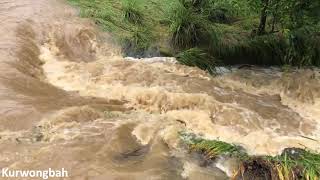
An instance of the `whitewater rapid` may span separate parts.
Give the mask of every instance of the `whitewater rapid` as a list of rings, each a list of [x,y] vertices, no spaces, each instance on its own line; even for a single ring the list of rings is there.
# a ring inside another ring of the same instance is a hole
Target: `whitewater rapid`
[[[199,157],[191,156],[181,142],[178,133],[182,131],[191,132],[209,139],[216,139],[240,145],[253,155],[278,155],[284,148],[291,147],[309,148],[319,152],[320,84],[319,69],[303,69],[284,72],[279,68],[260,68],[256,67],[244,69],[233,68],[232,71],[213,77],[197,68],[180,65],[172,58],[161,57],[140,59],[122,58],[121,49],[115,42],[110,34],[101,32],[91,20],[79,18],[77,10],[61,0],[5,0],[0,3],[0,19],[3,25],[0,29],[0,102],[1,121],[0,126],[0,166],[15,169],[31,169],[66,168],[69,172],[71,179],[228,179],[236,167],[236,163],[223,160],[209,166],[203,166]]]

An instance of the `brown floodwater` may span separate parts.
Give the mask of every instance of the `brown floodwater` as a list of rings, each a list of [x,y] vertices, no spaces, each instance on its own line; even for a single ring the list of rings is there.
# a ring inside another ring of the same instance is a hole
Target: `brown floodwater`
[[[173,58],[153,58],[145,59],[123,58],[119,48],[113,41],[109,34],[101,32],[90,20],[78,18],[78,11],[62,0],[0,0],[0,7],[0,149],[0,168],[23,169],[59,169],[64,168],[69,171],[69,179],[79,180],[96,179],[106,180],[163,179],[173,180],[186,179],[194,180],[219,179],[228,179],[235,169],[234,162],[222,159],[206,167],[198,156],[189,154],[179,140],[178,132],[183,131],[192,132],[207,138],[217,139],[243,146],[250,154],[261,155],[274,155],[280,153],[285,147],[298,147],[319,150],[320,133],[319,129],[320,109],[320,78],[319,69],[304,69],[282,72],[277,68],[254,68],[240,69],[234,68],[217,77],[212,77],[199,69],[176,64]]]

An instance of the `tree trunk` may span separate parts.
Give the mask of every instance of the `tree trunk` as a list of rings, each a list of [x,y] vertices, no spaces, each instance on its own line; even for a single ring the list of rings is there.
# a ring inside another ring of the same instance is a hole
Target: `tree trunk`
[[[269,0],[263,0],[263,7],[261,11],[260,22],[258,29],[258,30],[257,34],[260,35],[264,34],[265,33],[265,29],[267,20],[267,12],[269,4]]]
[[[275,31],[275,25],[277,24],[278,14],[278,4],[276,4],[276,6],[272,14],[273,17],[272,22],[272,26],[271,33],[274,33]],[[273,3],[272,1],[271,3]]]

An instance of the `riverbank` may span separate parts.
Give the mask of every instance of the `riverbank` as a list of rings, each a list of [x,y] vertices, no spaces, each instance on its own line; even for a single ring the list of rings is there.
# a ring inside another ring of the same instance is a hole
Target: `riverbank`
[[[108,0],[97,1],[79,0],[69,0],[70,3],[79,7],[81,16],[92,19],[104,30],[112,33],[115,38],[122,46],[124,55],[137,57],[164,56],[176,56],[181,63],[192,66],[196,66],[211,73],[214,66],[223,64],[225,65],[242,64],[290,66],[320,66],[320,39],[318,17],[304,12],[302,15],[306,20],[299,26],[294,27],[284,23],[282,18],[289,18],[289,12],[278,10],[283,17],[274,17],[270,14],[265,25],[264,33],[258,34],[261,3],[253,4],[247,1],[221,0],[215,2],[208,0],[199,2],[190,0],[156,1],[136,0],[132,1],[124,0],[120,1]],[[309,9],[303,10],[312,12],[319,5],[307,5]],[[293,25],[295,21],[285,20]],[[288,3],[288,8],[292,6]]]

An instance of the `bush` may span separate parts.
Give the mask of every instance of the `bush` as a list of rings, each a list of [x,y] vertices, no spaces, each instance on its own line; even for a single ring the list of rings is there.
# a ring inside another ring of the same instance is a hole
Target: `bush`
[[[316,66],[320,66],[320,34],[318,29],[314,27],[304,27],[292,32],[288,32],[285,34],[287,39],[287,44],[288,48],[287,48],[284,60],[284,64],[285,64],[302,67],[300,66],[310,66],[314,65]]]

